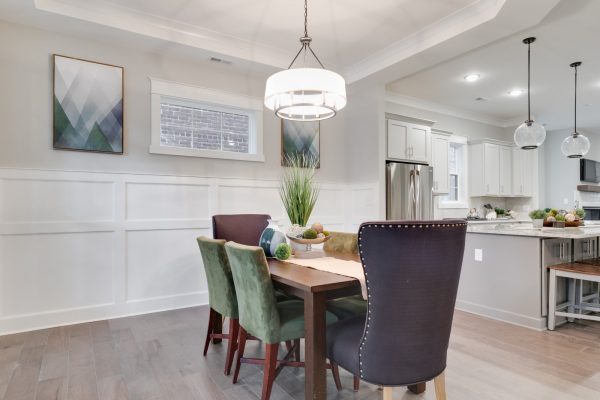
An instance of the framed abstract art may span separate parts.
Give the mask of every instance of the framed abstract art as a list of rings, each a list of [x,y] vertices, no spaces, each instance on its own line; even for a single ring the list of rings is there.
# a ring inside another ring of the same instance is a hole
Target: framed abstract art
[[[54,68],[53,83],[53,148],[58,149],[123,154],[123,81],[124,71],[121,67],[58,55],[53,55]]]
[[[320,168],[320,125],[319,121],[315,121],[301,122],[282,119],[281,124],[281,141],[282,145],[281,166],[287,166],[286,160],[301,155],[307,156],[317,160],[317,168]]]

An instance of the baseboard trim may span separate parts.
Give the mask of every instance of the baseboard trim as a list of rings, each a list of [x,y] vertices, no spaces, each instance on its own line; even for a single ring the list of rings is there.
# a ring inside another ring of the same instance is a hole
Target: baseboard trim
[[[119,304],[102,305],[23,315],[0,318],[0,336],[5,335],[63,326],[68,325],[106,320],[153,313],[199,306],[208,304],[208,291],[189,294],[183,294]]]
[[[523,327],[539,331],[547,330],[547,322],[545,317],[536,318],[503,310],[464,301],[458,300],[456,302],[456,309],[473,314],[504,322]]]

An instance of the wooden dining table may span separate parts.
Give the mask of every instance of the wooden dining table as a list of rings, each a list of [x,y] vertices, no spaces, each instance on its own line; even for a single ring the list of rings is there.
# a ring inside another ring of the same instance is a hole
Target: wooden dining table
[[[327,300],[354,295],[361,294],[361,285],[357,279],[294,264],[292,259],[286,262],[275,259],[268,259],[271,276],[275,288],[298,297],[304,300],[305,334],[305,400],[322,400],[327,398],[326,379],[326,323],[325,318]],[[358,255],[326,252],[325,256],[341,259],[359,261]],[[410,390],[415,393],[422,393],[425,389],[425,383],[409,386]]]
[[[275,288],[298,297],[304,300],[305,334],[305,399],[318,400],[327,399],[326,382],[326,340],[325,336],[326,324],[325,318],[327,300],[361,293],[360,283],[357,279],[293,264],[293,259],[286,262],[275,259],[268,259],[269,267],[273,283]],[[357,256],[335,253],[325,253],[329,257],[358,260]]]

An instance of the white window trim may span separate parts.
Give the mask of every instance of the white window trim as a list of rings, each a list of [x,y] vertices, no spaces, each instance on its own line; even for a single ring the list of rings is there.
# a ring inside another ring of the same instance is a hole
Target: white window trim
[[[238,94],[168,81],[150,77],[151,87],[151,143],[148,151],[153,154],[160,154],[195,157],[261,162],[265,162],[263,144],[263,106],[262,99]],[[226,107],[228,112],[232,108],[238,108],[240,114],[249,116],[250,129],[256,128],[256,137],[250,137],[249,148],[255,150],[254,154],[250,154],[212,150],[184,148],[161,146],[160,138],[161,128],[160,114],[161,101],[163,97],[174,99],[184,103],[195,102],[210,105],[212,109],[220,110]]]
[[[464,148],[462,160],[462,169],[463,173],[460,177],[463,182],[464,182],[462,186],[459,185],[459,201],[438,201],[438,208],[443,209],[469,209],[468,198],[468,149]],[[466,146],[468,145],[468,139],[465,137],[453,135],[449,137],[449,143],[460,144]]]

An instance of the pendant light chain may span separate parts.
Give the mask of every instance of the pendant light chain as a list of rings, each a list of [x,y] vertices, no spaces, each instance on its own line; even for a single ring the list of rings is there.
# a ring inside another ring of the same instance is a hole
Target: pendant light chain
[[[307,28],[307,11],[308,9],[307,4],[307,0],[305,0],[304,5],[304,37],[308,37]]]
[[[297,53],[288,67],[289,70],[293,65],[301,53],[304,49],[305,54],[308,50],[317,61],[321,68],[325,69],[325,67],[312,49],[310,45],[312,39],[308,35],[307,29],[308,19],[308,13],[307,0],[305,0],[304,5],[304,35],[301,39],[300,37],[301,47]]]

